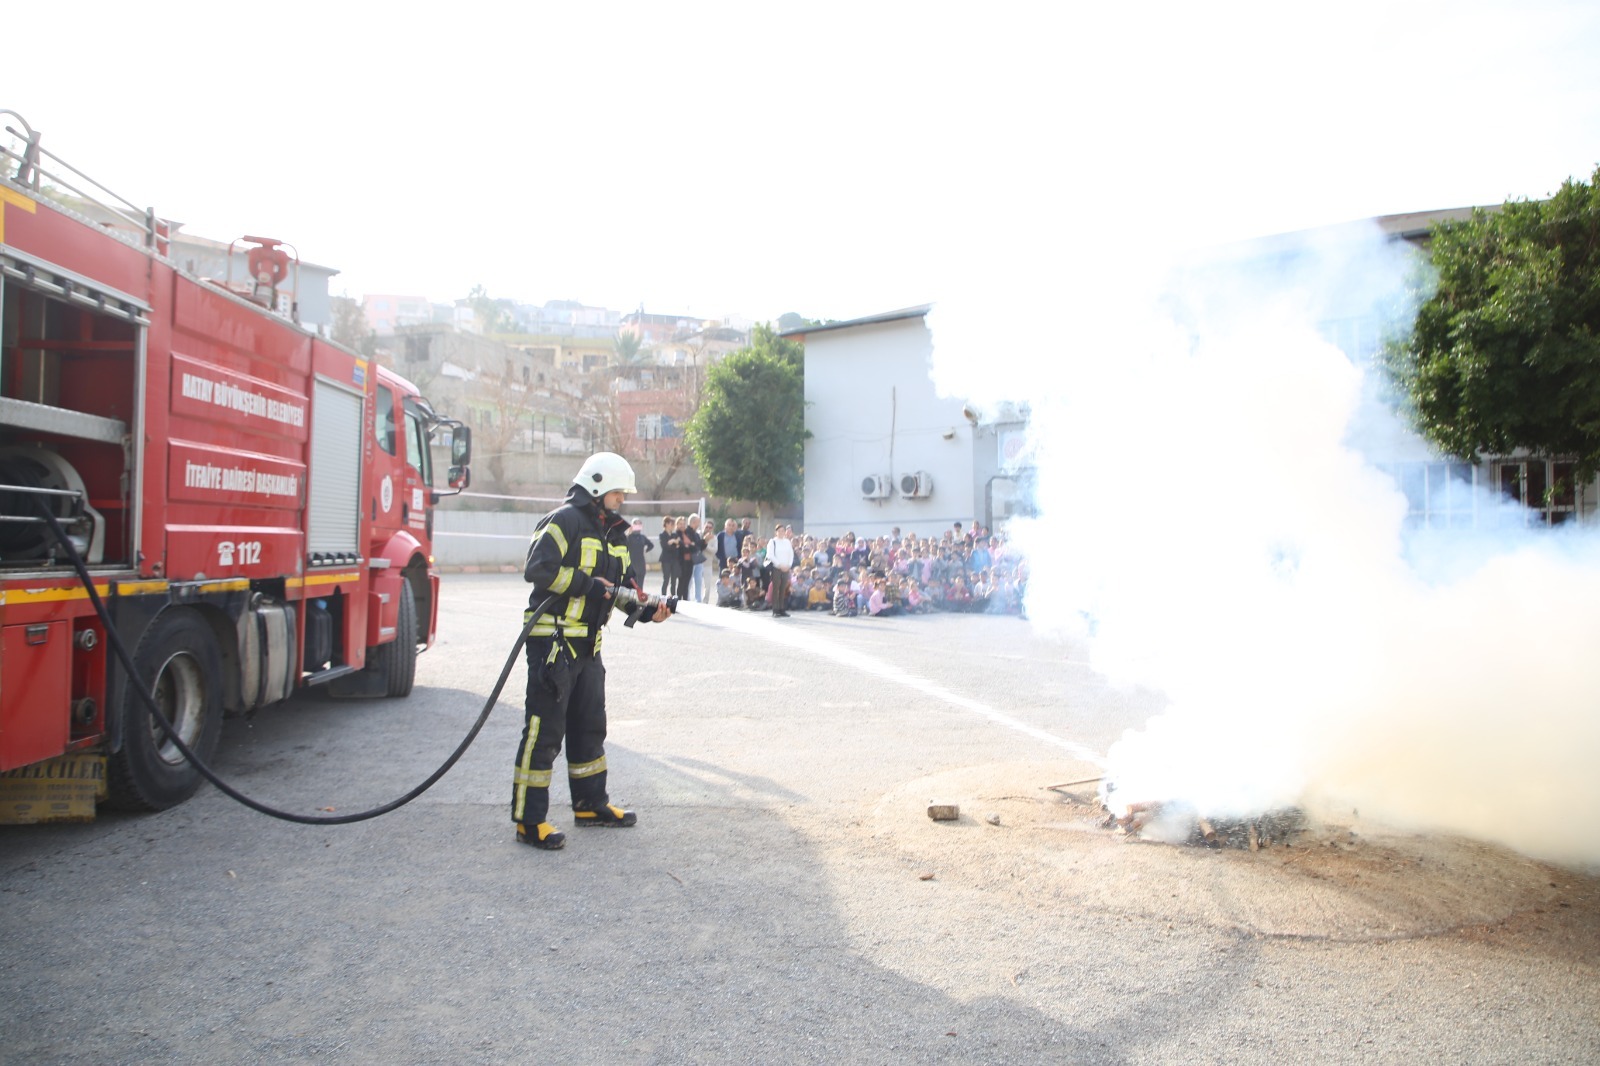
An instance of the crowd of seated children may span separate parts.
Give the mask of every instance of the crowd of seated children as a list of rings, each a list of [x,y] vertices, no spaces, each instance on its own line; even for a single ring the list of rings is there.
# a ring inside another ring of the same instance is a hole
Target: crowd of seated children
[[[903,613],[956,612],[1022,613],[1027,577],[1026,564],[999,536],[976,524],[966,532],[958,523],[938,537],[901,536],[899,531],[869,539],[850,533],[837,537],[796,536],[795,564],[786,611],[827,611],[836,616],[892,617]],[[719,576],[715,598],[719,606],[749,610],[770,610],[771,569],[765,559],[765,539],[747,537],[738,556]]]

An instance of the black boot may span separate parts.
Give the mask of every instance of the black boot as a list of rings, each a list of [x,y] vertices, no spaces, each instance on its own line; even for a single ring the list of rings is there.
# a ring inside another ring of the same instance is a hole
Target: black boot
[[[584,803],[574,803],[575,825],[582,827],[602,826],[607,827],[629,827],[635,825],[637,820],[635,813],[606,803],[595,805]]]
[[[565,845],[565,835],[548,822],[542,822],[532,827],[517,824],[516,837],[517,842],[545,850],[559,850]]]

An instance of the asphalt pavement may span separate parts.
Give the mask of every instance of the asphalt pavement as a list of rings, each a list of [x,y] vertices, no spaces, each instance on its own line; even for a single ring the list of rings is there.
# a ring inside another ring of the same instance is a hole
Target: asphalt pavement
[[[640,813],[635,828],[572,830],[562,783],[553,790],[553,819],[569,830],[566,850],[549,854],[513,844],[507,804],[524,675],[520,664],[484,732],[455,769],[417,802],[376,820],[342,827],[302,827],[249,812],[208,786],[184,806],[154,815],[103,814],[94,824],[0,828],[0,1062],[975,1062],[1600,1062],[1600,904],[1594,879],[1468,844],[1404,841],[1231,855],[1116,840],[1046,785],[1095,775],[1094,756],[1161,708],[1160,694],[1110,688],[1072,644],[1037,635],[1022,619],[985,616],[781,620],[707,609],[706,616],[607,632],[611,797]],[[428,776],[475,719],[518,631],[526,587],[516,575],[448,575],[441,602],[440,641],[419,660],[416,692],[399,701],[297,700],[227,724],[216,768],[248,794],[305,813],[346,813],[381,804]],[[957,823],[929,822],[930,801],[961,804]]]

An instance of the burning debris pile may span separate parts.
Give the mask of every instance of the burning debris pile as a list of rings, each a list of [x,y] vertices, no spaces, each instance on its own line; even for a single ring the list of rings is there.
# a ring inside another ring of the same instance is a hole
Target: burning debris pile
[[[1125,801],[1116,796],[1117,786],[1114,781],[1093,779],[1048,787],[1079,803],[1085,802],[1083,797],[1067,790],[1074,786],[1098,784],[1097,796],[1101,827],[1129,837],[1166,843],[1219,848],[1228,847],[1252,851],[1275,845],[1286,845],[1308,828],[1305,813],[1298,807],[1281,808],[1243,817],[1204,814],[1191,804],[1180,801]]]
[[[1135,802],[1113,806],[1102,801],[1107,814],[1101,826],[1129,835],[1172,843],[1255,850],[1276,844],[1288,844],[1294,835],[1306,829],[1304,814],[1297,808],[1286,808],[1244,818],[1204,817],[1192,806],[1177,802]]]

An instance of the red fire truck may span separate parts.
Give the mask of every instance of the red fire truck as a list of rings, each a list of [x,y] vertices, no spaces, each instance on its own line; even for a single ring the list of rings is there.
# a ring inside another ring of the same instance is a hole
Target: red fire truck
[[[149,713],[135,686],[143,683],[183,741],[203,757],[214,750],[224,712],[250,712],[314,684],[344,695],[404,696],[412,689],[416,655],[435,638],[439,581],[432,559],[432,514],[440,496],[467,485],[470,435],[465,426],[437,415],[409,381],[299,325],[294,308],[297,264],[277,241],[246,237],[249,278],[203,281],[170,260],[167,227],[150,211],[131,210],[47,151],[15,112],[0,112],[20,126],[0,162],[0,751],[0,772],[76,753],[104,753],[110,802],[128,809],[162,809],[188,798],[200,779]],[[142,682],[131,679],[108,647],[106,626],[39,508],[48,505],[84,562],[115,630],[134,657]],[[430,439],[443,427],[451,439],[450,491],[433,489]]]

